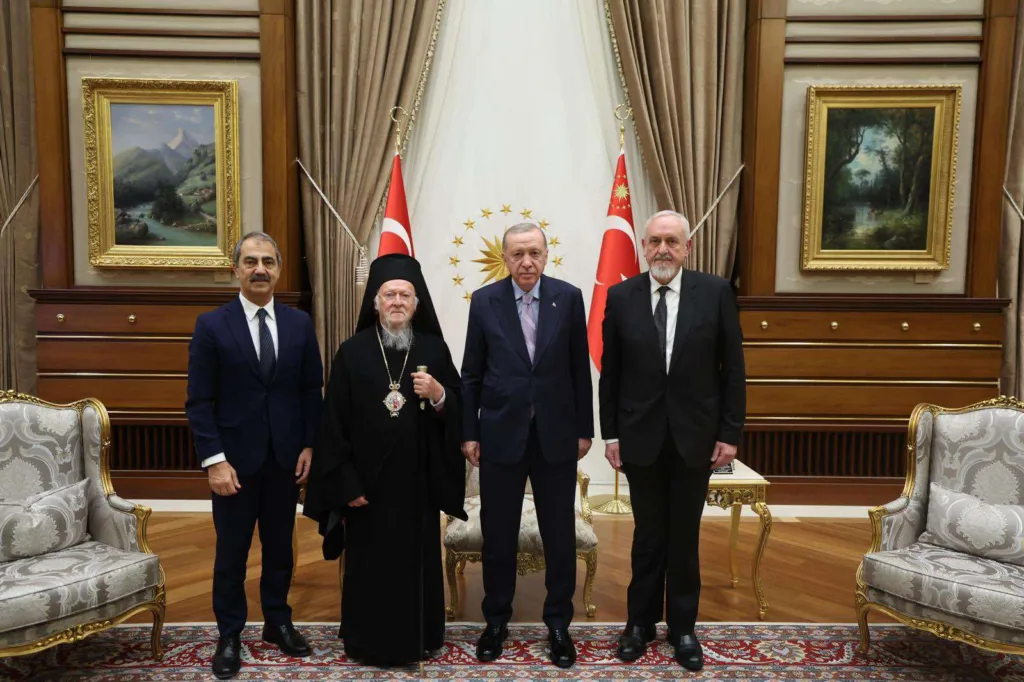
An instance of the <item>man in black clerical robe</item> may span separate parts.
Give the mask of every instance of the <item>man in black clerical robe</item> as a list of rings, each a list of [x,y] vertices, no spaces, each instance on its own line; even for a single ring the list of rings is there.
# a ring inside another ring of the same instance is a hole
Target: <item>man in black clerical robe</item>
[[[345,550],[340,631],[347,657],[376,665],[402,665],[419,661],[444,645],[444,594],[440,542],[440,512],[464,519],[465,464],[461,453],[461,381],[443,337],[418,261],[395,253],[372,262],[355,335],[340,345],[334,359],[325,395],[325,407],[305,499],[303,514],[318,521],[326,560],[336,558]]]

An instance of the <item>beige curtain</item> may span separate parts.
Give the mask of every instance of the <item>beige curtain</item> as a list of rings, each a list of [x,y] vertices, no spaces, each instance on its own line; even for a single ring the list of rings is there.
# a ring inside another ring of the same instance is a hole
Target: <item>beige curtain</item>
[[[366,245],[384,197],[393,156],[395,128],[388,114],[395,105],[401,106],[415,118],[432,58],[444,0],[298,0],[296,23],[299,143],[300,159],[362,245]],[[304,177],[301,181],[305,252],[312,286],[314,317],[322,352],[329,363],[337,348],[353,331],[361,295],[354,284],[359,252]]]
[[[0,225],[6,222],[36,174],[35,143],[29,0],[14,0],[0,4]],[[38,286],[38,203],[35,188],[17,212],[0,241],[0,389],[13,389],[35,394],[36,374],[33,302],[26,290]]]
[[[1021,248],[1022,229],[1024,225],[1008,201],[1004,206],[998,282],[999,296],[1011,300],[1005,313],[1004,356],[1001,391],[1005,394],[1024,397],[1022,386],[1024,359],[1022,352],[1022,332],[1024,328],[1024,307],[1019,297],[1024,288],[1022,280],[1024,273],[1024,252]],[[1011,98],[1006,177],[1005,186],[1019,207],[1024,207],[1024,67],[1024,11],[1017,14],[1017,25],[1014,54],[1013,89]]]
[[[608,20],[644,161],[659,208],[680,211],[694,227],[741,165],[745,0],[605,0]],[[688,267],[729,277],[733,268],[737,243],[739,179],[695,237]]]

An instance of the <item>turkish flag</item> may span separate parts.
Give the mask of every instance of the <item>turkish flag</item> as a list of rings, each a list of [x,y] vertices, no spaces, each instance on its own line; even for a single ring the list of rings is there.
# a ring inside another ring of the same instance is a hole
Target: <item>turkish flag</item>
[[[605,225],[588,323],[588,339],[591,358],[600,373],[603,348],[602,327],[608,288],[639,273],[639,264],[624,152],[620,151]]]
[[[393,161],[390,184],[378,248],[378,256],[396,253],[415,256],[412,239],[410,223],[402,173],[400,155],[396,152]]]

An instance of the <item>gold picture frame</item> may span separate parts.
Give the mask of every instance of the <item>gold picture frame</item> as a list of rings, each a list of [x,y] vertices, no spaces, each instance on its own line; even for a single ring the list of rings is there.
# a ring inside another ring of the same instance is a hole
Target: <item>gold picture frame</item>
[[[186,270],[229,270],[232,266],[232,250],[240,235],[240,211],[237,83],[232,80],[196,80],[83,77],[84,135],[90,265],[99,268]]]
[[[802,271],[941,271],[949,268],[952,232],[952,219],[962,87],[956,84],[930,85],[848,85],[808,87],[805,196],[803,218]]]

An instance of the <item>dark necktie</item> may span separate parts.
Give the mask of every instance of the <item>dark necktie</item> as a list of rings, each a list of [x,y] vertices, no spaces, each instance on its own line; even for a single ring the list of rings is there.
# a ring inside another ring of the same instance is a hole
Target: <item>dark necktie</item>
[[[259,343],[260,355],[259,362],[261,378],[265,384],[269,384],[274,375],[276,364],[276,358],[272,335],[266,322],[268,313],[264,308],[260,308],[257,313],[259,320]]]
[[[657,329],[659,346],[663,363],[667,355],[666,341],[667,337],[667,313],[666,294],[669,290],[669,286],[662,286],[658,289],[659,299],[655,307],[654,316],[654,321]]]

